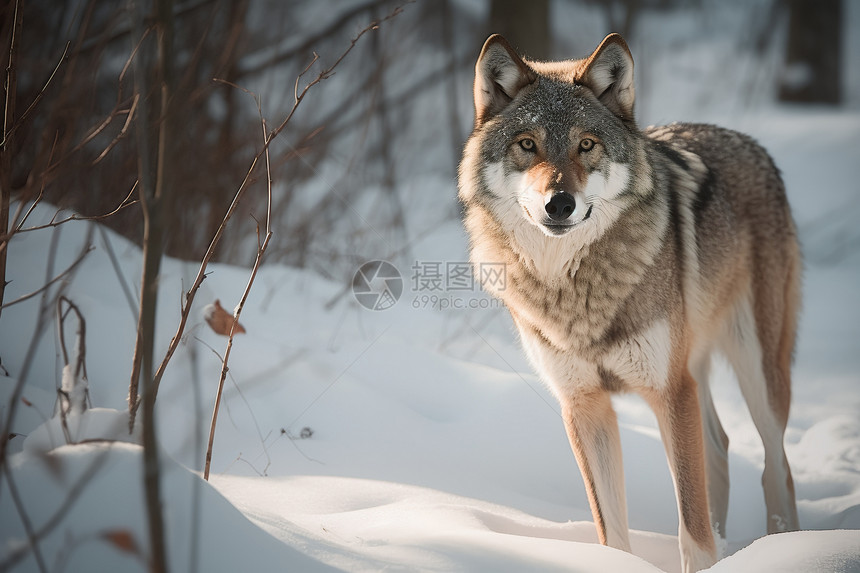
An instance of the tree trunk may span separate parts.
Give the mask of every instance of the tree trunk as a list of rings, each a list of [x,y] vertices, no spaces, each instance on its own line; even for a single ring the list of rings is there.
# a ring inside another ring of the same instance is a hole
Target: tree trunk
[[[150,540],[150,570],[154,573],[165,573],[167,564],[160,490],[160,478],[155,419],[155,404],[156,394],[153,382],[157,300],[160,268],[164,242],[165,209],[170,203],[173,169],[172,135],[173,115],[171,102],[174,86],[173,61],[173,0],[153,0],[155,47],[149,39],[144,43],[135,59],[135,82],[141,103],[136,123],[140,198],[144,217],[143,264],[138,329],[129,394],[130,429],[134,424],[137,407],[142,405],[143,476]],[[141,22],[137,21],[139,38],[143,32]],[[138,381],[142,390],[138,398]],[[157,58],[151,57],[154,50]]]
[[[490,12],[490,32],[502,34],[519,53],[529,58],[539,60],[546,60],[550,58],[551,36],[549,14],[549,0],[492,0]]]
[[[779,99],[786,102],[839,104],[841,100],[841,27],[842,4],[841,0],[787,0],[787,7],[789,11],[789,23],[786,64],[779,91]]]

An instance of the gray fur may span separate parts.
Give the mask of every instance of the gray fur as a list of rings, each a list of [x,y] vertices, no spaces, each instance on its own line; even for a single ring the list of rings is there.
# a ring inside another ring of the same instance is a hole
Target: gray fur
[[[790,397],[787,355],[792,353],[799,302],[800,261],[795,229],[779,173],[767,153],[747,135],[709,125],[677,124],[640,131],[633,118],[632,60],[622,39],[610,35],[589,59],[547,63],[521,61],[504,41],[491,36],[476,67],[476,123],[460,165],[460,192],[474,263],[506,263],[507,282],[504,291],[485,285],[509,307],[532,362],[572,416],[580,396],[595,392],[635,391],[666,404],[660,428],[677,428],[671,406],[676,395],[689,407],[690,365],[705,364],[712,349],[737,347],[725,344],[724,336],[754,336],[761,355],[761,377],[771,415],[758,408],[770,466],[766,473],[769,513],[777,512],[792,529],[798,527],[793,495],[778,494],[786,485],[770,483],[786,474],[790,490],[791,477],[781,444]],[[687,570],[713,562],[713,541],[696,516],[707,512],[707,495],[714,497],[724,532],[728,478],[708,494],[697,489],[702,481],[682,467],[675,467],[682,511],[681,546]],[[587,214],[554,237],[511,189],[525,180],[534,182],[519,193],[569,193],[587,201]],[[703,400],[709,469],[722,471],[727,442],[709,400]],[[585,182],[606,181],[607,194],[611,180],[627,182],[607,197],[586,194]],[[500,68],[518,71],[507,82],[520,87],[513,91],[484,80]],[[596,151],[578,149],[583,137],[596,140]],[[532,139],[535,152],[518,149],[523,136]],[[591,506],[599,522],[606,509],[598,501]],[[550,174],[551,185],[534,190],[543,175]],[[744,304],[751,308],[752,318],[743,321]],[[640,364],[642,358],[656,357],[654,365]],[[739,357],[737,362],[751,368],[749,359]],[[613,543],[626,549],[625,538]],[[753,321],[755,333],[744,331]]]

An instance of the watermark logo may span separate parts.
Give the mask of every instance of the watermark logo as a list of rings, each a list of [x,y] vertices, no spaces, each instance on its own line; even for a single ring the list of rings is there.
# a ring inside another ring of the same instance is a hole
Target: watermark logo
[[[403,292],[403,280],[397,268],[387,261],[377,260],[365,263],[358,269],[353,278],[352,287],[355,298],[362,306],[370,310],[386,310],[394,306]]]
[[[480,263],[475,267],[470,262],[416,261],[411,267],[410,285],[413,295],[412,307],[445,310],[501,308],[501,300],[474,294],[486,287],[496,293],[505,290],[507,279],[505,263]],[[387,261],[377,260],[363,264],[354,275],[352,286],[355,298],[364,307],[370,310],[385,310],[395,305],[404,292],[404,280],[397,268]]]
[[[507,276],[505,263],[498,263],[488,262],[479,264],[480,283],[487,288],[491,288],[497,291],[505,291],[507,284]]]

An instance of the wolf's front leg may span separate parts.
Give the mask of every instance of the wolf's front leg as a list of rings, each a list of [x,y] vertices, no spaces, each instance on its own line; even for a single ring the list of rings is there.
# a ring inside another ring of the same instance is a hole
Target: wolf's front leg
[[[717,559],[714,537],[710,519],[705,469],[705,458],[702,428],[696,382],[687,370],[670,377],[666,388],[645,393],[644,396],[656,414],[675,487],[679,513],[679,541],[683,572],[690,573],[710,567]]]
[[[603,544],[630,552],[630,547],[620,439],[616,416],[612,406],[609,393],[604,391],[595,391],[572,395],[561,400],[566,429],[584,481],[599,540]]]

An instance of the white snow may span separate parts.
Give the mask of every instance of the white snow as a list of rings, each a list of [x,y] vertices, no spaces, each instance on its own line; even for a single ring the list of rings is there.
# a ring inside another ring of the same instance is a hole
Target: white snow
[[[398,261],[405,292],[393,309],[373,313],[358,306],[344,286],[309,273],[264,263],[241,317],[248,333],[235,339],[215,442],[211,484],[201,479],[205,439],[226,340],[211,332],[196,309],[161,386],[157,407],[168,554],[173,571],[675,571],[679,571],[676,501],[654,417],[642,400],[626,395],[613,400],[620,419],[633,555],[598,545],[582,483],[554,399],[531,372],[506,312],[475,291],[415,291],[413,262],[461,263],[467,260],[465,235],[458,220],[442,223],[411,246],[412,261]],[[642,121],[708,120],[751,133],[771,151],[786,180],[806,256],[804,301],[786,446],[794,477],[802,532],[767,536],[761,480],[763,450],[731,372],[720,362],[712,375],[714,401],[730,438],[730,496],[726,556],[711,571],[860,571],[860,257],[857,250],[860,112],[853,108],[801,108],[725,101],[696,110],[699,75],[679,77],[673,60],[652,45],[637,73],[652,72]],[[87,320],[87,370],[92,408],[68,418],[70,446],[59,421],[51,417],[64,370],[50,325],[38,338],[14,424],[9,473],[34,530],[53,525],[40,538],[38,550],[50,571],[146,571],[144,560],[110,541],[110,533],[126,532],[145,553],[147,542],[139,436],[127,436],[125,411],[136,322],[97,232],[95,245],[66,289]],[[79,254],[90,224],[75,222],[56,230],[21,234],[10,243],[7,302],[42,286],[52,232],[60,234],[55,273]],[[21,375],[37,318],[39,297],[3,310],[0,320],[0,358],[10,377],[0,377],[0,419],[6,420],[15,379]],[[0,566],[22,552],[12,571],[38,571],[7,477],[0,479]],[[180,296],[198,265],[167,259],[162,269],[156,353],[161,357],[177,325]],[[454,203],[455,181],[424,176],[401,189],[413,199],[410,217],[434,218]],[[248,269],[213,264],[194,305],[198,310],[218,298],[230,309],[247,283]],[[140,277],[140,251],[108,231],[127,281],[136,284]],[[33,215],[33,224],[49,219],[54,210],[42,205]],[[677,79],[662,91],[653,85],[674,72]]]

